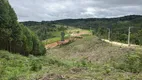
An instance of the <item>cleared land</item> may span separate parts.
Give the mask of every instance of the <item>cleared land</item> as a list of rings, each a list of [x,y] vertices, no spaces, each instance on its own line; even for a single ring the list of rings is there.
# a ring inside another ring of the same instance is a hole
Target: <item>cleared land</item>
[[[47,72],[44,76],[44,77],[39,80],[60,80],[58,79],[65,80],[93,80],[91,79],[98,80],[124,80],[128,79],[128,80],[132,78],[137,80],[138,79],[142,79],[142,74],[140,73],[135,74],[135,73],[125,71],[118,68],[117,70],[116,65],[121,63],[126,56],[124,55],[137,52],[139,53],[142,51],[137,51],[133,49],[124,47],[114,46],[108,43],[104,42],[100,40],[96,37],[92,36],[89,37],[87,37],[81,40],[78,40],[68,45],[63,46],[60,48],[57,47],[53,49],[48,50],[47,55],[48,58],[52,58],[53,62],[51,63],[53,64],[52,67],[47,67],[44,69],[48,71]]]
[[[4,51],[0,51],[0,73],[1,71],[0,79],[3,80],[142,80],[142,74],[141,63],[142,56],[136,55],[137,53],[141,54],[141,50],[136,50],[132,48],[123,47],[115,46],[101,40],[94,36],[88,36],[84,38],[71,43],[60,47],[56,47],[48,50],[45,56],[36,57],[34,56],[24,57],[20,55],[16,54],[12,54]],[[133,55],[128,55],[131,54]]]

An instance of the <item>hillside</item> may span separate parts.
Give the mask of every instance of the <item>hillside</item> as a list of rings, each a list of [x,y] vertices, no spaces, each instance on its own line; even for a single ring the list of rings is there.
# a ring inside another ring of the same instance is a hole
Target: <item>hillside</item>
[[[141,65],[142,57],[141,50],[136,50],[129,48],[122,48],[118,46],[114,46],[110,44],[104,42],[94,36],[89,36],[85,38],[66,45],[60,47],[56,47],[52,49],[49,49],[45,56],[35,57],[33,56],[25,57],[15,54],[11,54],[7,52],[3,51],[0,51],[0,62],[2,62],[0,67],[0,72],[2,72],[1,76],[0,77],[1,80],[11,79],[22,80],[59,80],[59,79],[64,80],[82,80],[86,79],[89,80],[93,79],[100,80],[111,80],[116,79],[121,80],[132,79],[141,80],[142,78],[141,74],[142,70]],[[4,62],[6,63],[4,65],[3,61]],[[12,64],[15,63],[17,64]]]
[[[141,51],[137,51],[133,49],[129,48],[122,48],[117,46],[113,46],[110,44],[100,41],[97,37],[91,36],[92,37],[87,37],[81,40],[79,40],[75,42],[68,45],[66,45],[60,48],[51,49],[48,53],[47,56],[53,57],[54,58],[59,61],[63,62],[63,64],[57,64],[59,67],[60,68],[56,67],[56,66],[54,67],[58,69],[56,70],[52,70],[51,68],[49,72],[52,74],[47,74],[45,78],[46,78],[45,80],[48,78],[59,79],[59,78],[63,79],[76,80],[81,80],[85,79],[89,80],[93,79],[100,80],[108,79],[107,80],[119,79],[124,80],[133,78],[134,79],[141,79],[141,73],[135,74],[135,70],[139,69],[140,65],[138,68],[137,62],[136,65],[135,63],[135,60],[134,62],[130,62],[130,64],[129,65],[129,61],[134,60],[136,55],[138,58],[138,56]],[[130,65],[134,63],[135,65]],[[128,57],[129,55],[130,57]],[[128,62],[127,61],[128,58]],[[126,63],[125,61],[126,59]],[[137,65],[137,69],[136,67]],[[134,69],[134,73],[133,71]],[[130,60],[129,59],[130,58]]]
[[[68,19],[53,21],[47,21],[37,22],[33,21],[25,22],[20,22],[22,23],[26,26],[27,26],[32,30],[36,32],[36,33],[39,37],[44,36],[45,36],[49,38],[55,37],[51,34],[59,30],[58,29],[57,25],[62,27],[66,26],[66,28],[68,28],[67,26],[72,27],[84,29],[91,29],[98,37],[102,38],[107,39],[108,35],[108,29],[110,29],[111,33],[111,40],[115,41],[124,42],[122,43],[127,43],[128,28],[130,27],[134,27],[131,30],[131,43],[135,44],[140,45],[142,44],[142,36],[141,38],[142,30],[142,16],[140,15],[129,15],[127,16],[115,18],[97,18],[81,19]],[[40,33],[41,31],[46,33]],[[44,41],[44,38],[40,38],[43,39]],[[54,27],[54,28],[52,27],[53,25]]]

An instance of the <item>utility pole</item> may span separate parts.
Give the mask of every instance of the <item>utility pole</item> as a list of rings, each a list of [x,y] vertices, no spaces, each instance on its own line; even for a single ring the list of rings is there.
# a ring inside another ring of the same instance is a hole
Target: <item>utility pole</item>
[[[128,32],[128,46],[130,46],[130,42],[131,34],[131,28],[133,27],[129,27]]]
[[[110,41],[111,32],[110,28],[107,28],[109,32],[108,33],[108,40]]]
[[[90,32],[92,30],[91,26],[90,28]]]

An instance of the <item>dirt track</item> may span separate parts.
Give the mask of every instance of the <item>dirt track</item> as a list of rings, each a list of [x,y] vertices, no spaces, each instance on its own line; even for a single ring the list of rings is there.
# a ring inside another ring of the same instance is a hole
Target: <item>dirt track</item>
[[[109,43],[113,45],[119,46],[122,47],[135,48],[141,48],[141,46],[132,44],[130,46],[127,44],[118,42],[106,40],[107,39],[102,39],[102,41]]]
[[[61,43],[65,44],[69,42],[69,39],[67,39],[63,42],[58,41],[50,44],[48,44],[44,47],[46,47],[46,49],[51,48],[53,48],[57,46]]]
[[[45,47],[46,49],[53,48],[61,44],[66,44],[71,40],[69,39],[65,39],[65,41],[63,42],[59,41],[49,44],[48,43]],[[71,37],[81,37],[81,35],[85,34],[89,34],[91,33],[85,31],[83,32],[82,32],[74,34],[75,33],[71,34]]]

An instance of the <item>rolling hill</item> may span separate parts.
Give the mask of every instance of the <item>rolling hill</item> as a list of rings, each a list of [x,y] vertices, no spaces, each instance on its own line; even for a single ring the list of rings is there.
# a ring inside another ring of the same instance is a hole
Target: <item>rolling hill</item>
[[[116,41],[122,42],[125,43],[127,42],[128,28],[130,27],[134,27],[131,30],[131,43],[141,45],[142,43],[142,36],[141,38],[142,30],[142,16],[140,15],[129,15],[127,16],[115,18],[97,18],[81,19],[68,19],[53,21],[47,21],[37,22],[33,21],[25,22],[20,22],[22,23],[26,26],[30,28],[32,30],[36,32],[39,37],[44,36],[50,36],[47,38],[50,38],[55,37],[50,34],[58,30],[59,25],[62,29],[65,25],[66,27],[64,28],[73,27],[84,29],[88,29],[87,30],[91,29],[98,37],[106,39],[108,35],[108,27],[111,31],[111,40]],[[44,33],[39,33],[41,32],[46,32]]]

